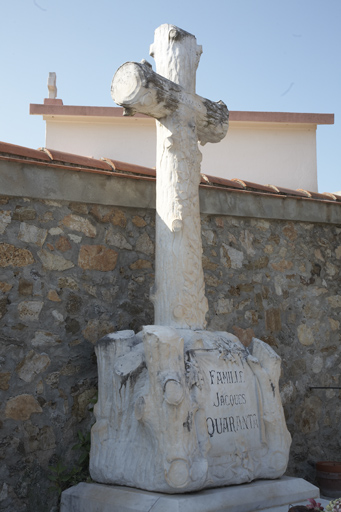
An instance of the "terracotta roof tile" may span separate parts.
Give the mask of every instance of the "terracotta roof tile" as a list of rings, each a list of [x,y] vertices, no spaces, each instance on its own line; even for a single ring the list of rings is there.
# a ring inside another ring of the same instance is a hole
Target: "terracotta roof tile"
[[[271,193],[276,192],[276,191],[273,186],[256,184],[255,183],[247,181],[234,178],[232,181],[236,182],[243,186],[244,189],[250,189],[262,192],[266,192]]]
[[[81,172],[88,172],[118,177],[144,180],[155,181],[156,177],[156,173],[155,169],[106,158],[97,159],[63,152],[45,148],[40,148],[36,150],[3,142],[0,142],[0,160],[16,162],[23,162],[28,165],[36,165],[60,169],[66,169]],[[259,184],[235,178],[231,180],[202,173],[200,186],[219,190],[224,189],[230,192],[246,194],[263,194],[274,197],[296,197],[297,199],[325,201],[341,203],[341,196],[336,194],[311,192],[301,189],[294,190],[268,184],[264,185]]]
[[[290,189],[282,187],[270,185],[266,185],[272,188],[278,192],[280,194],[293,196],[304,197],[308,197],[307,194],[298,190]]]
[[[24,158],[37,160],[44,161],[49,161],[49,157],[47,155],[43,154],[38,150],[36,150],[4,142],[0,142],[0,154],[4,155],[5,154]]]
[[[218,185],[230,188],[240,189],[244,189],[245,187],[239,183],[235,181],[229,180],[224,178],[216,177],[202,173],[201,176],[201,183],[206,184],[214,185]]]
[[[86,167],[98,169],[107,171],[111,171],[112,169],[109,164],[103,161],[104,160],[99,160],[89,157],[82,156],[46,148],[39,148],[39,151],[43,152],[49,156],[50,160],[57,162],[61,162],[65,164],[71,164],[76,165],[80,167]]]
[[[337,200],[337,196],[336,195],[331,193],[326,193],[326,192],[322,195],[326,196],[330,199],[335,200],[333,201]]]
[[[119,171],[144,175],[156,177],[156,171],[155,169],[137,165],[135,164],[131,164],[111,159],[106,158],[102,158],[100,159],[108,163],[114,171]]]
[[[299,189],[297,190],[303,193],[306,193],[308,197],[315,199],[326,199],[330,200],[330,197],[329,197],[324,194],[319,193],[315,192],[308,191],[301,189]]]

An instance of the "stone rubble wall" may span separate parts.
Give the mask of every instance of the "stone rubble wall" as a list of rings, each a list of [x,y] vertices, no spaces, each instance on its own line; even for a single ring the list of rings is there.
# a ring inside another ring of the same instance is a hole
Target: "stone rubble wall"
[[[341,460],[341,440],[340,435],[341,413],[341,389],[309,389],[314,386],[341,387],[341,328],[341,225],[324,224],[229,217],[205,216],[202,220],[202,228],[204,251],[203,259],[206,287],[210,308],[210,318],[208,328],[212,330],[226,330],[236,334],[246,347],[254,336],[268,343],[282,357],[282,369],[280,388],[287,425],[293,440],[287,474],[315,481],[315,462],[321,460]]]
[[[111,331],[130,329],[137,331],[144,325],[153,324],[153,307],[149,299],[149,289],[153,283],[155,219],[155,211],[151,209],[0,196],[0,392],[1,424],[0,509],[9,512],[50,512],[56,504],[56,495],[48,492],[48,467],[60,460],[71,468],[77,456],[71,448],[77,441],[77,430],[87,433],[93,420],[89,402],[96,396],[97,373],[94,342]],[[288,427],[293,438],[288,474],[314,480],[314,462],[320,460],[341,459],[341,443],[339,432],[341,421],[340,390],[310,390],[310,386],[341,386],[340,324],[341,320],[341,223],[318,223],[202,214],[203,263],[209,308],[208,329],[232,332],[247,346],[254,335],[271,345],[282,358],[281,392]]]
[[[88,405],[97,392],[97,371],[94,343],[107,333],[123,329],[138,330],[140,326],[153,323],[153,308],[148,299],[150,287],[153,281],[154,235],[154,211],[124,210],[113,207],[0,197],[0,334],[1,340],[0,357],[1,423],[0,510],[45,512],[50,510],[57,496],[47,491],[50,484],[46,477],[49,465],[55,465],[59,459],[66,465],[73,466],[77,455],[71,448],[77,443],[77,431],[88,432],[93,418]]]

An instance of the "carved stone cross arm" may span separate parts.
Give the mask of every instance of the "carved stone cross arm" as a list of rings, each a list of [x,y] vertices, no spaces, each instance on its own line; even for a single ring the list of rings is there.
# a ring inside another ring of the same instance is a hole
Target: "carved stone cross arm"
[[[118,69],[112,83],[112,96],[116,103],[124,107],[124,115],[131,116],[138,112],[152,117],[159,120],[174,113],[182,105],[195,111],[196,128],[199,142],[203,145],[209,142],[219,142],[227,133],[229,113],[226,106],[222,101],[214,102],[192,93],[185,91],[183,87],[154,72],[150,64],[145,61],[141,63],[127,62]]]
[[[157,174],[156,197],[156,235],[155,284],[151,296],[155,311],[155,324],[180,328],[204,329],[206,322],[205,317],[208,309],[201,258],[202,254],[199,197],[200,169],[201,155],[197,143],[218,142],[226,135],[228,127],[228,110],[223,102],[214,103],[195,94],[195,75],[202,49],[197,43],[194,36],[171,25],[163,25],[155,31],[155,37],[150,53],[156,61],[156,73],[145,60],[141,64],[129,62],[120,67],[113,78],[112,87],[112,96],[115,102],[125,108],[125,115],[134,115],[137,111],[157,119],[157,147],[156,166]]]

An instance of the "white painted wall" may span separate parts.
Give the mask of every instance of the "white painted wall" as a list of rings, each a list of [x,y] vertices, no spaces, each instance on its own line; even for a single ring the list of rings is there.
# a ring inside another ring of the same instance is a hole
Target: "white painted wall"
[[[58,116],[58,118],[51,118],[46,116],[46,147],[71,153],[98,158],[104,157],[149,167],[155,167],[156,141],[155,121],[151,119],[130,117],[114,118],[86,118],[65,116]]]
[[[200,148],[203,154],[202,172],[212,175],[230,179],[237,178],[261,184],[270,184],[293,189],[301,188],[317,192],[316,134],[316,124],[292,123],[242,122],[230,122],[230,127],[226,138],[218,144],[209,144]],[[46,121],[46,147],[72,153],[100,158],[105,157],[155,168],[156,145],[155,140],[155,120],[145,118],[109,118],[89,116],[50,116],[43,116]]]
[[[316,132],[316,125],[286,125],[274,123],[231,123],[229,132],[224,140],[219,144],[208,144],[204,148],[202,166],[202,172],[228,178],[237,178],[261,184],[269,184],[294,189],[301,188],[317,192]]]

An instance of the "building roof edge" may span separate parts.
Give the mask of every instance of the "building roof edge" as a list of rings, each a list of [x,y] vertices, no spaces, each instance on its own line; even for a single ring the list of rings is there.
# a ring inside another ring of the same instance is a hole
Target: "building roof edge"
[[[276,123],[295,124],[310,124],[321,125],[334,124],[334,114],[330,113],[306,113],[284,112],[239,111],[230,111],[230,122]],[[119,107],[78,106],[74,105],[53,104],[49,103],[47,104],[30,104],[29,115],[58,116],[76,116],[114,118],[118,118],[123,117],[123,108]],[[134,117],[148,118],[148,116],[136,113]]]

